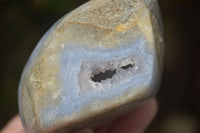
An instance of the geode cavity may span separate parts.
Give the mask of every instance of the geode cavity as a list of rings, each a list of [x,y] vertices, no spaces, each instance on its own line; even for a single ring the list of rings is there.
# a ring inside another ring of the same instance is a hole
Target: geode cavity
[[[163,47],[162,26],[158,5],[155,0],[91,0],[70,13],[61,18],[58,22],[54,24],[38,43],[29,60],[23,72],[19,88],[19,102],[20,114],[25,128],[27,132],[67,131],[86,126],[94,122],[132,107],[137,102],[148,98],[152,96],[156,93],[161,77],[164,45]]]

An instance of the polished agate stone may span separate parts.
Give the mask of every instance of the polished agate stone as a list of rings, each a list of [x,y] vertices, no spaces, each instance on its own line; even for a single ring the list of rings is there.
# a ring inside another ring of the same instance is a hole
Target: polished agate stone
[[[159,83],[161,79],[163,56],[163,43],[161,19],[157,2],[154,0],[91,0],[63,17],[54,24],[38,43],[24,69],[19,87],[19,106],[21,118],[26,131],[31,133],[38,132],[61,132],[73,130],[94,124],[119,114],[134,107],[135,104],[150,97],[154,96],[158,88]]]

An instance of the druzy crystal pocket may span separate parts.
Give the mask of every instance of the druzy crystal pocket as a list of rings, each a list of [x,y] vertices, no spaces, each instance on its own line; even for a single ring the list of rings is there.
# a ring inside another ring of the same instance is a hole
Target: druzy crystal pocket
[[[24,69],[19,87],[19,104],[20,114],[25,128],[27,132],[44,132],[53,131],[57,132],[68,131],[89,125],[113,114],[118,114],[123,111],[133,107],[136,102],[146,99],[152,96],[156,93],[161,78],[163,57],[163,48],[162,25],[158,6],[155,0],[92,0],[66,15],[53,25],[38,43]]]

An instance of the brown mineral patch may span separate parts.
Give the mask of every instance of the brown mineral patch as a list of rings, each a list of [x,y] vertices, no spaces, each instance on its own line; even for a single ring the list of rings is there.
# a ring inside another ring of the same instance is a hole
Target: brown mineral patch
[[[130,22],[123,24],[117,25],[115,29],[117,32],[122,32],[128,30],[134,26],[137,25],[138,21],[136,18],[135,20],[133,20]]]
[[[35,67],[34,66],[30,75],[29,81],[31,85],[34,90],[38,91],[42,92],[40,91],[44,92],[42,91],[41,82],[43,73],[42,75],[43,67],[43,65],[44,59],[42,59],[39,61],[40,62],[36,64]]]
[[[57,31],[62,33],[63,31],[64,33],[65,25],[64,24],[60,26],[56,29]]]
[[[75,24],[86,25],[91,25],[95,27],[100,29],[112,31],[112,29],[109,29],[102,26],[96,25],[95,23],[91,23],[91,22],[86,23],[75,21],[71,21],[67,23],[71,24]]]

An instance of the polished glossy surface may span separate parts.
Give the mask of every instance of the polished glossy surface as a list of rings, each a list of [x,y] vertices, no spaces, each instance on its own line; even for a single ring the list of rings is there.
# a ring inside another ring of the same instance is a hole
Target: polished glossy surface
[[[52,27],[43,37],[37,45],[30,58],[23,72],[19,88],[19,102],[20,114],[25,128],[27,132],[43,132],[51,130],[56,132],[65,130],[69,130],[79,128],[100,120],[113,114],[117,114],[122,111],[132,107],[137,102],[148,98],[154,95],[157,91],[161,76],[162,71],[163,53],[164,45],[163,47],[162,28],[158,6],[156,0],[92,0],[66,15],[57,22]]]

